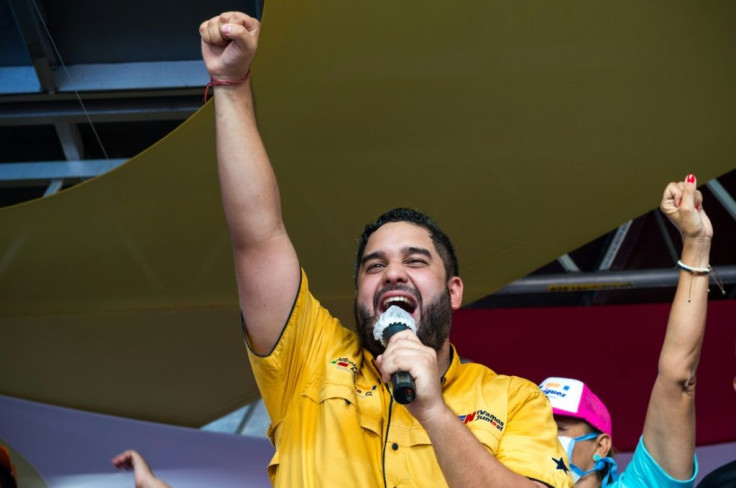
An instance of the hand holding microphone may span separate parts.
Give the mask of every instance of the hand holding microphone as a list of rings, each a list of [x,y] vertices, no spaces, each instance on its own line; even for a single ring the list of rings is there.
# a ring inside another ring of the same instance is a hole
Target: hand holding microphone
[[[374,338],[386,347],[393,335],[404,330],[410,330],[416,334],[416,326],[414,321],[410,314],[394,304],[380,316],[373,330]],[[393,386],[393,395],[397,402],[403,404],[409,404],[414,400],[416,391],[415,383],[412,377],[408,372],[402,371],[398,371],[391,375],[391,382]]]

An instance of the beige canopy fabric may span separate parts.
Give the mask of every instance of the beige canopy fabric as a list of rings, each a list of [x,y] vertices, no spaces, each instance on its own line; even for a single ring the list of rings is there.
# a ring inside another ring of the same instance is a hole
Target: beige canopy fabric
[[[261,48],[252,71],[262,132],[280,182],[286,223],[317,298],[350,323],[353,296],[352,273],[356,239],[364,224],[392,206],[410,206],[433,214],[457,245],[467,302],[484,295],[656,206],[664,185],[693,171],[702,183],[736,167],[733,129],[736,125],[736,5],[731,2],[625,3],[595,2],[420,2],[356,4],[349,2],[308,3],[270,1],[262,25]],[[257,397],[243,349],[229,239],[220,205],[214,154],[213,111],[210,103],[168,137],[110,173],[45,199],[0,210],[0,394],[146,420],[198,426]]]

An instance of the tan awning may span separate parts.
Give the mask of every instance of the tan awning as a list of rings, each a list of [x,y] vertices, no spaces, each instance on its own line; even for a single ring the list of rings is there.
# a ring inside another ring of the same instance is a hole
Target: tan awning
[[[612,3],[426,2],[407,4],[306,3],[281,1],[268,4],[254,75],[262,131],[280,182],[287,225],[318,299],[350,321],[355,241],[364,224],[388,208],[407,205],[433,214],[456,242],[468,302],[484,295],[656,206],[665,183],[694,172],[702,183],[736,167],[733,132],[736,125],[736,11],[732,2],[629,4]],[[214,155],[211,103],[161,142],[110,173],[49,198],[0,210],[0,394],[142,419],[197,426],[257,397],[243,349],[228,236],[220,206]]]

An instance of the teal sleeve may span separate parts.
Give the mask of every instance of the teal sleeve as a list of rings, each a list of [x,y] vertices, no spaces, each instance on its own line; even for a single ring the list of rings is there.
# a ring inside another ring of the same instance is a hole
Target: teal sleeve
[[[624,472],[620,476],[618,482],[608,486],[615,488],[692,488],[698,472],[698,466],[697,457],[693,457],[693,475],[687,480],[677,480],[668,475],[656,462],[646,448],[643,442],[643,437],[640,437],[639,441],[631,461]]]

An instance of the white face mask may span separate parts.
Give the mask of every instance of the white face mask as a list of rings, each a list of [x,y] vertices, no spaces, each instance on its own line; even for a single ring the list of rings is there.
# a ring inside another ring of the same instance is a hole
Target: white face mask
[[[563,448],[567,454],[570,466],[571,475],[575,484],[582,477],[603,468],[603,465],[598,466],[598,462],[591,470],[584,471],[579,467],[573,464],[573,454],[576,442],[586,440],[591,440],[597,438],[598,434],[596,433],[589,433],[575,438],[571,438],[567,436],[557,436]]]
[[[607,473],[602,482],[601,486],[605,488],[619,479],[616,463],[614,459],[610,457],[600,458],[596,461],[594,467],[588,471],[584,471],[579,467],[573,464],[572,460],[576,442],[584,440],[593,440],[599,435],[595,433],[590,433],[574,438],[566,436],[558,436],[559,441],[566,453],[568,457],[570,468],[570,473],[575,484],[583,477],[594,472],[603,470],[607,468]]]
[[[571,467],[573,466],[572,461],[572,453],[574,449],[575,439],[567,436],[558,436],[559,441],[567,455],[569,463]],[[571,469],[570,473],[574,482],[577,483],[580,478],[580,476],[576,471]]]

